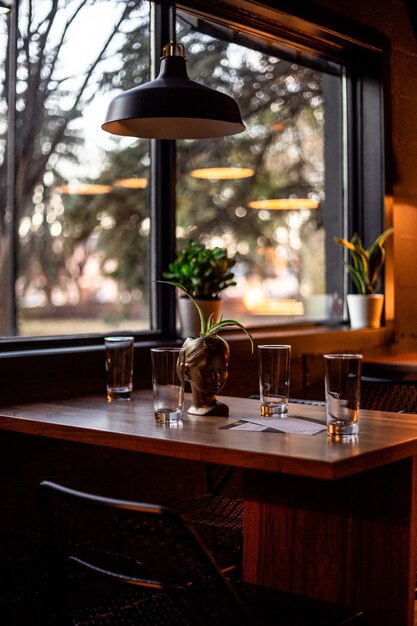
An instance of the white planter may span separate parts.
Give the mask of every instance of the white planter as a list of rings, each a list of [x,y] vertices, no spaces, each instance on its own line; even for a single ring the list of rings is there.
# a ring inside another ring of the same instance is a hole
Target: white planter
[[[351,328],[378,328],[380,327],[384,298],[384,294],[371,294],[367,295],[353,294],[349,294],[347,297],[347,301]]]
[[[197,309],[191,300],[187,297],[179,297],[177,303],[181,326],[181,337],[183,338],[199,336],[201,327],[200,320]],[[220,316],[221,300],[203,300],[195,299],[201,309],[206,320],[207,320],[211,313],[214,313],[214,321],[218,320]]]

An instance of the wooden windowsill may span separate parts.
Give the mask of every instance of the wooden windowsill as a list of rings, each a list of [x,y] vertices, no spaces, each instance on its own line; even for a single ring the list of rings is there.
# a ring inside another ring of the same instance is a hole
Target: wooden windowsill
[[[1,403],[96,393],[102,392],[105,386],[104,346],[96,343],[90,346],[70,347],[9,352],[0,352],[0,377],[2,384]],[[387,353],[394,340],[394,331],[391,325],[378,329],[352,330],[344,327],[313,326],[300,328],[257,329],[252,332],[255,347],[262,343],[289,343],[292,347],[292,358],[294,369],[294,391],[300,393],[297,386],[302,384],[305,355],[320,355],[327,352],[344,351],[360,351],[369,356]],[[224,334],[231,347],[230,373],[225,394],[247,396],[258,391],[254,373],[257,369],[256,350],[252,353],[248,339],[243,332],[233,331]],[[151,342],[137,343],[135,347],[134,384],[136,389],[151,388],[150,347],[169,342],[161,338]]]

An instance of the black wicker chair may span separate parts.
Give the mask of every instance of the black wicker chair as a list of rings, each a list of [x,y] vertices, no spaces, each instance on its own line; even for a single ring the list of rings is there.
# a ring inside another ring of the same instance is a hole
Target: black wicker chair
[[[362,376],[361,381],[361,408],[373,410],[381,410],[393,412],[410,413],[415,413],[417,410],[417,381],[396,379],[381,378]]]
[[[166,503],[169,507],[174,509],[182,515],[184,519],[192,525],[212,553],[224,573],[239,575],[241,570],[242,550],[243,515],[243,498],[229,494],[229,483],[234,480],[237,468],[211,463],[206,463],[206,481],[207,489],[205,493]]]
[[[83,493],[45,482],[40,487],[40,500],[48,563],[50,567],[50,623],[75,626],[130,625],[145,625],[232,626],[236,625],[319,626],[365,624],[364,614],[320,601],[307,599],[252,585],[231,586],[193,530],[177,512],[161,506],[112,500]]]

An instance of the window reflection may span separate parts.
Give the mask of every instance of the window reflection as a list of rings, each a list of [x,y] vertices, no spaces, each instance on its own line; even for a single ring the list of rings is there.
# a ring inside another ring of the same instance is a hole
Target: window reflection
[[[227,92],[238,100],[247,132],[223,139],[178,142],[177,244],[180,249],[191,238],[212,246],[226,247],[229,253],[237,258],[236,272],[237,286],[222,293],[224,316],[237,315],[247,323],[261,323],[338,318],[342,313],[338,295],[326,295],[324,126],[325,116],[323,77],[321,72],[258,50],[218,39],[193,29],[184,17],[180,24],[180,40],[190,52],[189,75],[207,85]],[[196,177],[193,172],[215,167],[253,169],[254,175],[246,177]]]

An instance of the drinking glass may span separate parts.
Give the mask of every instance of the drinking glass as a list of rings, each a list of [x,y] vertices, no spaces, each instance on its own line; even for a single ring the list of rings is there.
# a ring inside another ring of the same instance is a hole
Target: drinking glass
[[[130,336],[110,336],[104,338],[106,358],[107,392],[107,398],[109,401],[118,400],[130,400],[133,384],[133,366],[134,344],[134,337]]]
[[[259,379],[261,412],[261,416],[265,417],[276,416],[287,416],[290,378],[290,369],[291,345],[258,345],[259,365]]]
[[[354,437],[358,434],[359,426],[360,388],[362,355],[358,354],[324,354],[325,364],[325,384],[326,396],[327,428],[329,436],[344,437]]]
[[[152,375],[153,395],[155,420],[160,423],[170,423],[182,420],[184,403],[184,360],[181,348],[171,347],[151,348]]]

